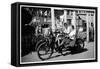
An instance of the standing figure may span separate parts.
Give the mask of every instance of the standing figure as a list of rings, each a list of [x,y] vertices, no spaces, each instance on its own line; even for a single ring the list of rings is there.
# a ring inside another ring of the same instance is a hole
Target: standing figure
[[[42,34],[42,30],[41,25],[40,25],[36,27],[35,32],[36,32],[35,35],[37,36]]]

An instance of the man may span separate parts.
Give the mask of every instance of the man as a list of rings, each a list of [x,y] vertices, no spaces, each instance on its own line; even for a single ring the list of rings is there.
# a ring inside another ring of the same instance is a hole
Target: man
[[[73,40],[75,38],[76,32],[76,31],[73,25],[69,24],[64,23],[66,24],[64,24],[65,27],[63,32],[66,34],[69,34],[67,36],[71,39]]]
[[[72,26],[71,30],[69,34],[70,39],[74,40],[75,39],[76,31],[76,30],[72,24]]]
[[[73,46],[75,42],[76,29],[75,29],[73,25],[69,24],[64,24],[64,28],[65,27],[63,32],[67,35],[64,36],[69,38],[64,39],[60,45],[65,44],[70,44],[68,43],[72,44],[69,46]],[[72,43],[69,42],[72,41]]]
[[[37,36],[42,34],[42,29],[41,25],[38,25],[35,30],[35,35]]]

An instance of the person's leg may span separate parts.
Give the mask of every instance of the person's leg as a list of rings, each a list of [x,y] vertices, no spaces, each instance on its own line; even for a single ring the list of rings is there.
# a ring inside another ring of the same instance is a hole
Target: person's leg
[[[74,47],[75,43],[76,40],[74,39],[70,39],[70,46],[73,47]]]

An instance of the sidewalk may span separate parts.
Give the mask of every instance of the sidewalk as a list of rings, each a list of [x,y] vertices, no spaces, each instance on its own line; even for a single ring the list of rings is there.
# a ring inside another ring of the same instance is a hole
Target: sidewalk
[[[66,61],[70,60],[83,59],[93,59],[95,56],[95,49],[94,42],[90,42],[86,44],[86,41],[85,43],[85,47],[86,51],[80,53],[65,55],[67,56],[63,56],[58,53],[54,53],[50,59],[49,59],[45,61],[49,61],[62,60],[68,60]],[[23,57],[22,58],[22,62],[35,62],[42,61],[38,58],[37,53],[38,52],[33,52],[31,53],[30,53],[27,55]]]

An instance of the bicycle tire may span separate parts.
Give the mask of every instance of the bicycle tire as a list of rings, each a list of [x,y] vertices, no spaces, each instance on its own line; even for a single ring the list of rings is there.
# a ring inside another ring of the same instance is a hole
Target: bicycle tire
[[[38,57],[42,60],[46,60],[50,58],[52,56],[53,52],[52,48],[48,46],[47,46],[50,51],[51,48],[51,52],[49,56],[48,54],[48,57],[43,58],[42,56],[41,58],[40,49],[45,47],[46,42],[44,42],[40,44],[37,49],[37,53]],[[48,52],[47,50],[46,53]]]

